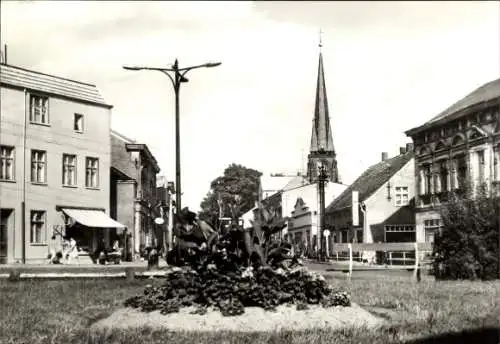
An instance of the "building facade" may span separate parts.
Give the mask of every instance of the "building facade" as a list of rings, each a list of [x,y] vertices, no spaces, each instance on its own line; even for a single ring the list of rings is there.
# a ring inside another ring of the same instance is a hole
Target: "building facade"
[[[285,188],[282,193],[283,215],[288,218],[288,225],[284,233],[285,237],[287,241],[296,245],[300,245],[314,251],[319,248],[320,218],[320,204],[318,182],[311,184],[307,184],[294,187],[291,185]],[[338,197],[347,187],[347,185],[330,182],[325,185],[325,204],[328,204]]]
[[[439,210],[440,205],[446,202],[451,192],[464,192],[469,185],[474,192],[480,188],[494,192],[500,192],[500,78],[480,87],[423,125],[407,131],[406,135],[412,138],[415,146],[416,213],[417,240],[422,241],[433,242],[435,234],[442,226]]]
[[[132,242],[130,246],[135,256],[139,254],[147,247],[159,245],[155,218],[160,217],[160,209],[162,205],[157,195],[157,185],[156,176],[160,169],[156,160],[146,145],[138,143],[122,135],[115,131],[111,131],[111,154],[112,160],[110,178],[111,191],[110,196],[110,205],[111,213],[116,220],[126,225]]]
[[[382,153],[382,161],[370,167],[359,177],[338,197],[326,209],[326,225],[331,232],[329,248],[336,243],[350,243],[354,242],[367,243],[415,242],[419,236],[415,227],[414,198],[414,160],[411,143],[405,148],[400,148],[400,155],[389,159],[386,153]],[[353,223],[353,205],[360,208],[354,209],[359,215],[357,225]],[[357,192],[359,202],[353,202],[353,191]]]
[[[320,247],[321,241],[320,217],[322,216],[320,206],[318,174],[320,166],[324,166],[327,174],[327,182],[325,188],[325,199],[326,205],[332,201],[346,189],[347,185],[341,184],[337,164],[329,113],[323,63],[323,57],[320,50],[319,56],[316,92],[310,147],[307,164],[307,175],[288,176],[281,174],[276,174],[269,177],[261,177],[261,183],[264,201],[268,198],[273,199],[280,196],[281,215],[287,219],[287,226],[281,234],[284,239],[298,247],[316,250]],[[252,216],[252,210],[243,216],[248,227]]]
[[[111,152],[109,138],[111,110],[112,106],[106,103],[95,86],[0,63],[1,100],[0,105],[0,212],[1,216],[0,237],[0,261],[8,263],[19,262],[27,263],[44,261],[50,250],[59,248],[62,235],[68,235],[76,239],[78,247],[91,252],[99,237],[109,240],[109,228],[122,226],[109,218],[109,177]]]

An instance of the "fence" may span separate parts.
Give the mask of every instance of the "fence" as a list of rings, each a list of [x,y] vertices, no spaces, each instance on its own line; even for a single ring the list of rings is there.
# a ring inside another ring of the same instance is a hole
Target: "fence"
[[[368,267],[356,267],[354,270],[362,271],[363,270],[386,270],[388,265],[393,269],[408,269],[413,266],[414,273],[413,276],[420,281],[420,269],[430,264],[430,255],[427,254],[432,251],[432,243],[339,243],[335,243],[330,251],[334,256],[337,261],[349,261],[349,266],[348,277],[350,278],[353,272],[353,265],[354,261],[363,261],[367,258],[364,252],[375,252],[375,255],[371,254],[381,265],[371,265]],[[381,262],[378,256],[381,252],[383,257]]]

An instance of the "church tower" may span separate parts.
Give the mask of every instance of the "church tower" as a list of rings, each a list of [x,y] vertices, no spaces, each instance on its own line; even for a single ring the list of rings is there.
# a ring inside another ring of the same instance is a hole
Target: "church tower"
[[[319,47],[320,47],[315,106],[309,155],[308,160],[307,175],[309,182],[313,183],[317,181],[319,172],[318,167],[321,163],[325,166],[329,181],[339,183],[339,176],[337,167],[337,163],[330,122],[327,98],[324,73],[323,60],[321,49],[322,46],[321,35]]]

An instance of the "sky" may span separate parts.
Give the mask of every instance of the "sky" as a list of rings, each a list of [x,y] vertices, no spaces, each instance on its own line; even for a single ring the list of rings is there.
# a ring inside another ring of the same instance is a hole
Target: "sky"
[[[149,146],[167,179],[175,181],[175,139],[174,94],[170,81],[159,72],[122,70],[123,64],[168,67],[177,57],[181,67],[216,61],[223,62],[220,67],[192,70],[187,75],[189,82],[182,84],[180,95],[183,205],[197,210],[213,179],[221,175],[228,164],[237,163],[266,173],[294,173],[304,170],[310,143],[318,62],[319,29],[323,31],[323,55],[330,116],[340,175],[343,183],[350,184],[369,166],[380,161],[382,151],[397,156],[400,147],[411,141],[403,132],[425,122],[484,83],[500,78],[500,1],[438,2],[271,2],[178,2],[12,1],[1,1],[1,42],[8,45],[8,62],[13,65],[95,84],[112,106],[112,129]]]

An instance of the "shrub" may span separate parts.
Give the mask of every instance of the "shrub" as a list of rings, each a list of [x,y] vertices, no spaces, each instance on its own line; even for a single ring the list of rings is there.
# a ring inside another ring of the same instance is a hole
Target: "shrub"
[[[470,192],[462,195],[452,194],[449,201],[441,207],[441,215],[443,222],[443,228],[435,237],[433,251],[434,258],[433,268],[437,279],[473,279],[490,280],[498,277],[499,251],[499,215],[500,197],[488,195],[485,191],[478,191],[472,198]]]

